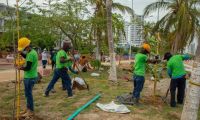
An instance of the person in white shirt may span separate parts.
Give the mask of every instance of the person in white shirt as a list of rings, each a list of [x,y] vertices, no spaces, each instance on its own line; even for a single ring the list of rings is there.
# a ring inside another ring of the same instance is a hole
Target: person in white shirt
[[[47,64],[48,56],[46,48],[45,48],[42,53],[42,64],[44,69],[45,69]]]

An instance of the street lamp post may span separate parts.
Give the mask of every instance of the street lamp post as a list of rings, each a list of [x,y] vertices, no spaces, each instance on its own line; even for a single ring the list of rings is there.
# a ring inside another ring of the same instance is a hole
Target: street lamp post
[[[129,62],[131,59],[131,48],[132,44],[130,39],[129,44]],[[133,0],[132,1],[132,11],[133,9]],[[133,14],[132,18],[133,20],[134,16]],[[134,13],[134,11],[132,12]]]

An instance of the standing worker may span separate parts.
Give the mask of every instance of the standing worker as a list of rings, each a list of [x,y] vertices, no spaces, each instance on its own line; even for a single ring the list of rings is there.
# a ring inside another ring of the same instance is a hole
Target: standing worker
[[[184,97],[185,93],[186,80],[185,76],[186,78],[186,73],[183,62],[185,60],[187,60],[191,58],[187,55],[173,55],[169,52],[166,52],[164,56],[164,60],[167,60],[167,70],[169,75],[171,79],[170,88],[171,97],[170,104],[171,107],[176,107],[176,102],[175,98],[176,92],[176,88],[178,88],[177,99],[177,103],[179,104],[183,104]]]
[[[55,48],[51,53],[51,57],[50,60],[51,58],[52,69],[53,71],[56,63],[56,59],[57,51]]]
[[[73,59],[68,56],[67,53],[71,48],[71,42],[67,41],[63,41],[62,44],[62,49],[58,51],[58,52],[56,56],[56,70],[55,68],[53,77],[48,86],[46,89],[45,94],[46,97],[49,96],[49,92],[53,89],[55,84],[59,78],[61,78],[63,82],[63,88],[64,86],[63,90],[64,89],[66,88],[67,90],[68,97],[72,97],[73,96],[72,92],[71,83],[71,79],[67,72],[68,70],[67,65],[68,67],[68,62],[73,61]]]
[[[140,94],[141,90],[142,91],[145,80],[145,76],[146,66],[147,63],[155,63],[159,61],[153,60],[149,60],[147,56],[150,52],[150,45],[145,43],[144,43],[142,47],[140,52],[135,55],[135,61],[133,75],[134,86],[133,93],[133,104],[139,104]]]
[[[18,51],[25,59],[26,63],[24,67],[17,68],[24,71],[24,80],[25,94],[27,105],[26,104],[27,109],[22,112],[21,113],[23,117],[27,117],[35,115],[34,114],[34,103],[33,99],[32,90],[34,85],[37,80],[38,74],[37,70],[38,62],[38,56],[37,52],[33,49],[32,49],[30,45],[31,41],[28,38],[25,37],[21,38],[20,38],[18,42]]]
[[[42,61],[43,69],[45,69],[48,61],[46,60],[48,60],[48,56],[46,48],[45,48],[42,53]]]

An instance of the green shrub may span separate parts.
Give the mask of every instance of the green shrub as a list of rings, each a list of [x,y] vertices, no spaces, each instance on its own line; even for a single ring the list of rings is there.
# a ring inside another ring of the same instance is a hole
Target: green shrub
[[[93,68],[94,66],[94,68],[99,70],[99,69],[101,66],[101,61],[96,59],[97,60],[92,60],[90,63]]]

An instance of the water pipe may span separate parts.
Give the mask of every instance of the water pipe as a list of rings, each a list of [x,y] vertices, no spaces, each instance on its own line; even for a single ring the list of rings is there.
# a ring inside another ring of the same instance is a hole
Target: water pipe
[[[95,101],[100,98],[101,94],[98,94],[89,101],[78,109],[71,115],[66,119],[68,120],[73,120],[80,112],[86,108]]]

